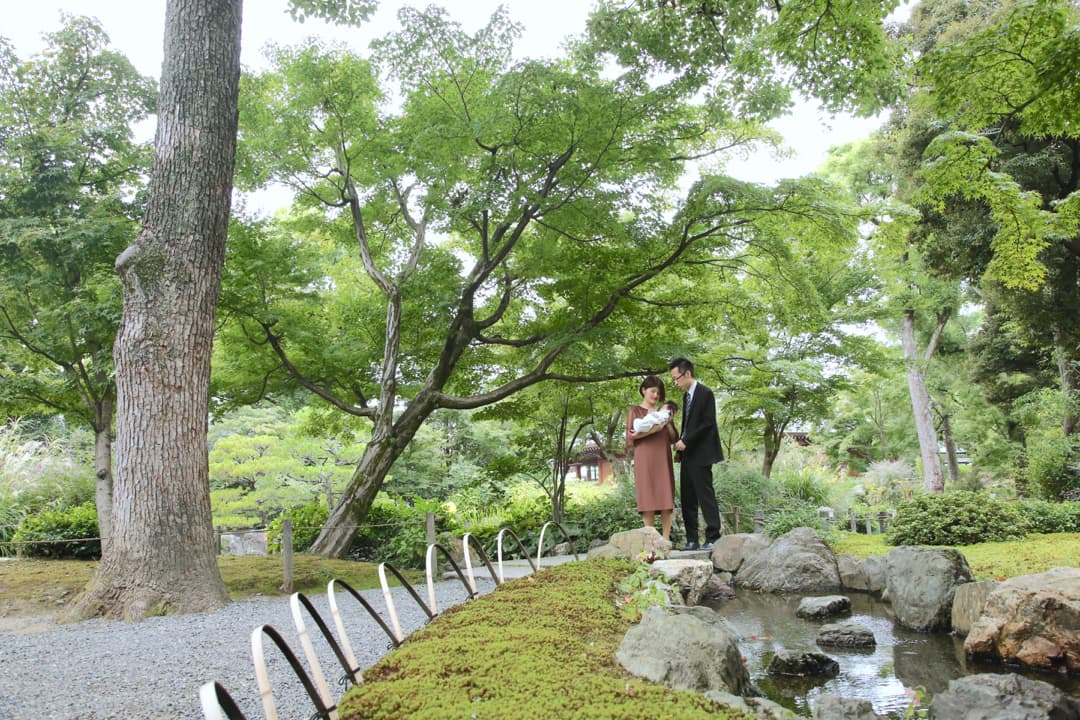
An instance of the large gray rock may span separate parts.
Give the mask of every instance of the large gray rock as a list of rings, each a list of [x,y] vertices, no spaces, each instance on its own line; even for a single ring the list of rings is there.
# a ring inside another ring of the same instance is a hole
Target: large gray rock
[[[876,640],[871,629],[861,624],[854,622],[824,624],[819,630],[816,640],[817,644],[824,647],[863,648],[871,648],[876,646]]]
[[[808,593],[836,591],[840,585],[835,557],[815,530],[803,527],[792,530],[773,541],[767,548],[745,560],[735,576],[735,583],[739,586],[761,591],[783,593]]]
[[[951,610],[956,587],[975,580],[965,558],[959,551],[951,548],[936,548],[916,546],[901,546],[890,551],[886,557],[887,590],[897,622],[908,629],[926,632],[950,630],[951,624]]]
[[[802,598],[796,612],[796,617],[807,619],[820,619],[850,613],[851,609],[851,603],[849,597],[837,595],[806,597]]]
[[[666,557],[670,555],[673,545],[669,540],[665,540],[654,527],[642,527],[631,530],[615,533],[609,540],[609,544],[615,547],[621,556],[629,559],[636,560],[641,556],[650,552],[657,552]]]
[[[965,654],[973,657],[1019,663],[1034,668],[1080,674],[1080,567],[1061,567],[1039,574],[1014,577],[1001,583],[988,597],[980,617],[971,628],[964,645]]]
[[[980,617],[989,595],[1000,585],[998,581],[989,580],[969,583],[959,586],[955,592],[951,614],[952,633],[960,637],[967,636],[971,628]]]
[[[743,696],[751,687],[751,682],[736,642],[736,636],[722,624],[706,622],[690,614],[671,614],[659,608],[651,608],[643,617],[641,622],[627,632],[616,654],[617,661],[630,673],[673,688],[701,692],[717,690]]]
[[[715,570],[736,573],[747,559],[759,553],[770,545],[771,540],[766,534],[752,533],[737,533],[723,536],[716,541],[710,556]]]
[[[706,560],[682,559],[671,560],[659,560],[651,564],[649,571],[651,577],[661,577],[665,582],[677,586],[681,592],[686,605],[696,605],[700,603],[713,572],[713,564]]]
[[[881,593],[886,587],[884,557],[877,555],[861,558],[848,554],[843,554],[837,557],[837,565],[842,588],[863,591],[874,593]]]
[[[938,720],[1080,720],[1080,702],[1067,697],[1062,691],[1047,683],[1030,679],[1014,674],[975,674],[951,681],[947,690],[935,695],[930,704],[930,718]]]
[[[839,665],[837,661],[823,653],[789,650],[784,649],[777,652],[772,658],[767,669],[769,675],[787,675],[805,677],[833,677],[839,674]]]
[[[866,700],[840,697],[828,694],[821,694],[815,700],[813,706],[813,719],[818,720],[876,720],[879,716],[874,713],[872,702]]]

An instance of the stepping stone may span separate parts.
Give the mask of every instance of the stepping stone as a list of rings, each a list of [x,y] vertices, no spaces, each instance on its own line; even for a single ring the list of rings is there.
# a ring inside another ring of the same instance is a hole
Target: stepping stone
[[[833,623],[822,626],[819,631],[816,641],[818,645],[826,647],[861,648],[871,648],[876,646],[876,640],[871,630],[865,626],[854,622],[844,622],[840,623]]]
[[[788,675],[806,677],[834,677],[839,674],[839,665],[837,661],[822,653],[785,650],[781,650],[774,655],[767,670],[769,675]]]
[[[803,597],[796,611],[796,617],[810,619],[820,619],[849,613],[851,608],[850,600],[847,596],[831,595],[832,596],[808,597]]]

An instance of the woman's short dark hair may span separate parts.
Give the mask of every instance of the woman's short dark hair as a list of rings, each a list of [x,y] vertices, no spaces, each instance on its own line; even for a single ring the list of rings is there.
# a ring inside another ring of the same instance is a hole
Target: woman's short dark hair
[[[655,387],[659,388],[659,402],[662,404],[665,400],[665,389],[663,381],[657,375],[648,375],[643,380],[639,388],[639,392],[643,397],[645,390],[651,387]]]

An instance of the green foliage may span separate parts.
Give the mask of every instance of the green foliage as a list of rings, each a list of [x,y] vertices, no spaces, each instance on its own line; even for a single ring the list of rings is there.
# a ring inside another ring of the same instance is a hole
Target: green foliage
[[[776,510],[766,515],[765,530],[770,537],[775,538],[793,529],[800,527],[810,527],[822,532],[826,529],[823,519],[819,517],[815,506],[801,503],[794,503],[786,508]]]
[[[30,543],[21,547],[23,554],[33,557],[87,559],[101,557],[101,544],[98,535],[97,513],[93,503],[84,504],[58,509],[49,509],[23,519],[12,540],[19,543]]]
[[[827,485],[828,479],[823,468],[811,466],[804,466],[794,473],[780,472],[775,475],[780,482],[780,487],[783,493],[794,500],[812,506],[821,506],[828,505],[830,501],[830,492]]]
[[[888,541],[894,545],[967,545],[984,542],[1020,538],[1027,533],[1027,524],[1020,508],[984,494],[963,491],[944,494],[927,494],[899,503],[896,515],[888,532]]]
[[[642,523],[641,516],[636,510],[636,500],[633,483],[628,482],[618,482],[607,494],[586,502],[572,501],[567,505],[566,522],[578,529],[580,533],[575,541],[575,546],[579,553],[587,551],[590,542],[597,539],[606,540],[614,533],[640,527]]]
[[[740,509],[740,527],[734,529],[738,532],[752,532],[754,528],[753,523],[753,515],[756,508],[767,509],[782,496],[777,481],[765,477],[758,471],[747,468],[736,462],[731,461],[714,466],[714,488],[718,503],[722,512],[726,512],[729,507],[737,505]]]
[[[914,468],[909,462],[902,460],[888,460],[871,463],[862,477],[862,487],[858,497],[861,503],[874,507],[884,505],[893,505],[914,497],[919,488],[919,483],[916,477]]]
[[[1051,500],[1061,500],[1069,497],[1076,498],[1080,493],[1080,434],[1067,437],[1055,437],[1045,438],[1039,443],[1032,443],[1026,454],[1027,464],[1024,477],[1028,482],[1028,487],[1036,491],[1041,497]]]
[[[617,603],[623,618],[629,622],[636,623],[649,608],[658,606],[663,607],[669,603],[669,596],[661,581],[651,577],[649,564],[639,563],[632,573],[616,585],[619,596]]]
[[[424,567],[427,544],[426,531],[426,515],[429,511],[434,513],[437,519],[445,517],[445,509],[440,502],[414,496],[407,501],[401,498],[392,499],[385,495],[379,495],[354,538],[350,553],[352,559],[391,563],[400,569]]]
[[[1041,534],[1060,533],[1080,533],[1080,502],[1052,502],[1037,500],[1024,500],[1017,503],[1026,521],[1029,532]]]
[[[325,502],[315,500],[298,507],[287,510],[271,521],[267,529],[267,547],[269,552],[278,553],[282,551],[282,533],[283,523],[286,518],[290,519],[292,527],[292,547],[294,551],[301,552],[306,551],[317,537],[328,517],[329,513]]]

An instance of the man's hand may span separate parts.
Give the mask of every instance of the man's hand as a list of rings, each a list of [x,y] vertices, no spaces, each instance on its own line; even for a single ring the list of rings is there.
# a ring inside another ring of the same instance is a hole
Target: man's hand
[[[676,450],[680,452],[685,451],[686,447],[685,443],[680,438],[674,445]]]

